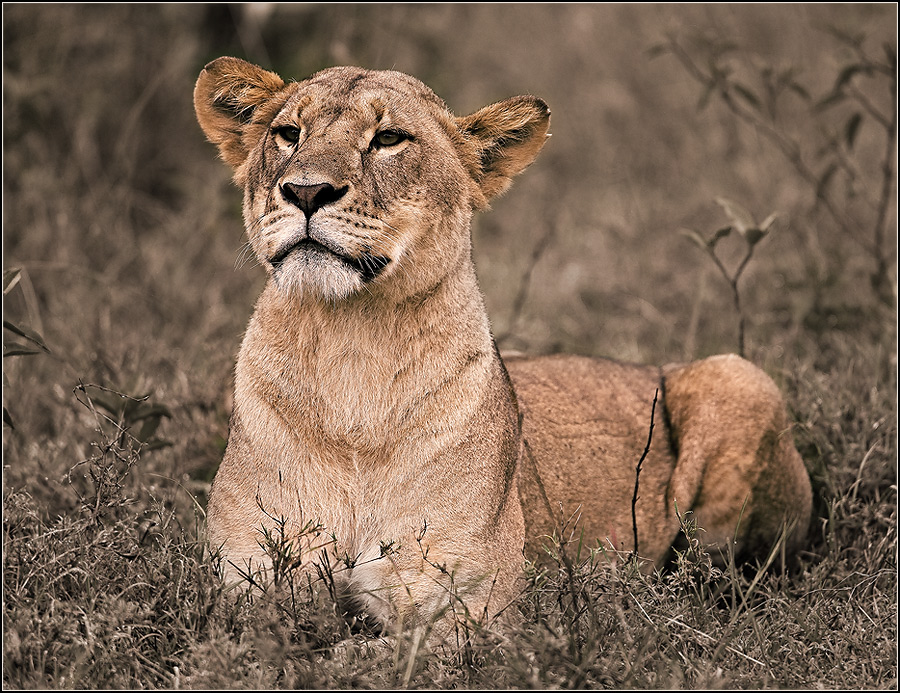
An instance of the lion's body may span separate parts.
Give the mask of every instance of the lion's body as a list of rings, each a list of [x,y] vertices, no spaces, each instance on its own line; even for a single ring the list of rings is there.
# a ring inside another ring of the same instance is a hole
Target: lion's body
[[[622,552],[633,551],[636,529],[639,555],[658,563],[663,560],[681,528],[677,512],[691,512],[703,531],[699,538],[718,558],[726,558],[729,550],[744,558],[772,548],[786,519],[800,522],[788,539],[787,551],[794,551],[805,534],[811,506],[811,492],[803,463],[794,447],[782,398],[768,375],[739,357],[729,355],[658,368],[569,356],[506,359],[522,413],[526,453],[521,464],[520,487],[531,554],[539,554],[542,537],[566,527],[591,545]]]
[[[288,518],[288,535],[312,521],[337,539],[328,549],[333,557],[351,557],[357,567],[337,572],[338,582],[372,615],[387,621],[391,608],[435,610],[432,577],[423,572],[423,551],[428,548],[428,560],[455,570],[458,582],[482,577],[482,560],[500,572],[498,579],[508,592],[520,569],[522,524],[514,477],[518,442],[516,413],[507,379],[490,342],[469,331],[465,340],[452,339],[450,331],[478,323],[478,303],[470,315],[454,301],[453,312],[460,322],[439,319],[454,291],[438,292],[421,305],[395,306],[390,320],[372,320],[363,308],[370,298],[361,296],[326,311],[310,305],[301,311],[270,285],[251,320],[238,360],[232,428],[226,455],[214,483],[209,512],[209,539],[238,567],[250,559],[261,562],[258,527],[273,524],[272,518]],[[412,316],[433,305],[432,339],[421,340],[422,322]],[[402,576],[403,589],[385,590]],[[325,544],[321,535],[308,534],[313,543]]]
[[[341,588],[366,612],[386,622],[397,616],[425,622],[463,598],[471,616],[495,615],[515,599],[526,537],[531,551],[577,512],[590,544],[633,550],[631,512],[636,466],[648,438],[654,392],[661,387],[652,443],[639,478],[637,509],[638,553],[659,563],[679,530],[673,503],[709,522],[710,541],[722,547],[734,534],[740,548],[771,547],[784,520],[796,520],[795,539],[803,538],[809,513],[809,482],[791,439],[783,403],[770,379],[742,359],[723,357],[661,369],[566,357],[501,360],[493,341],[471,258],[470,218],[532,162],[546,140],[550,111],[534,96],[510,99],[457,119],[425,85],[399,73],[333,67],[297,84],[231,57],[208,64],[194,90],[198,119],[244,188],[244,214],[251,246],[270,277],[246,332],[237,363],[234,406],[228,448],[212,487],[208,513],[209,541],[222,552],[228,575],[272,569],[263,534],[282,534],[302,552],[300,570],[315,560],[329,561]],[[328,556],[319,555],[326,535]]]

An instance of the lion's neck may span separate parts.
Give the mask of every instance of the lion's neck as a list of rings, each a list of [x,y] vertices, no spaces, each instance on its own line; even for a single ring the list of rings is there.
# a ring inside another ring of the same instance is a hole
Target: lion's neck
[[[315,429],[336,437],[356,436],[363,438],[373,432],[417,426],[428,411],[431,394],[449,388],[465,388],[474,396],[487,381],[494,355],[487,314],[470,263],[431,288],[403,300],[367,295],[333,305],[284,295],[270,283],[262,295],[242,346],[237,388],[250,388],[257,397],[279,409],[281,416],[299,427]]]

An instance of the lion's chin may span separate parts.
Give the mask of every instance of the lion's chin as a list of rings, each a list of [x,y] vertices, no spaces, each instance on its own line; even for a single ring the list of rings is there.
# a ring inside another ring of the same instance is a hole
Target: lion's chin
[[[268,262],[273,279],[280,290],[332,301],[343,299],[360,290],[368,283],[374,281],[390,263],[390,259],[366,251],[356,258],[337,252],[312,239],[307,239],[286,248]]]
[[[365,284],[359,271],[337,256],[323,252],[312,251],[308,249],[298,249],[288,255],[275,265],[271,265],[271,276],[278,289],[287,294],[334,302],[343,300],[361,290]]]

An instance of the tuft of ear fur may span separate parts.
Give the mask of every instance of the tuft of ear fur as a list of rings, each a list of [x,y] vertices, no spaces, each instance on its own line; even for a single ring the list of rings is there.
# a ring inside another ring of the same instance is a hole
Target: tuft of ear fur
[[[258,108],[269,101],[285,87],[285,82],[276,74],[237,58],[221,57],[209,63],[200,74],[194,90],[195,111],[201,127],[209,140],[218,146],[222,158],[236,170],[245,162],[250,150],[244,135]]]
[[[531,96],[517,96],[486,107],[470,115],[456,119],[457,126],[464,140],[475,152],[475,156],[465,157],[470,174],[477,184],[484,198],[477,206],[484,207],[490,199],[502,193],[510,186],[512,179],[532,163],[549,136],[550,111],[544,100]]]

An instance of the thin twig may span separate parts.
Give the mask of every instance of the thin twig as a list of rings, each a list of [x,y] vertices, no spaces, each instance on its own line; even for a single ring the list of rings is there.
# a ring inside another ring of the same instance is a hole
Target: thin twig
[[[887,128],[887,137],[885,157],[882,166],[882,186],[874,229],[874,237],[879,265],[876,276],[879,281],[884,281],[887,273],[886,263],[883,255],[879,249],[883,246],[887,211],[891,200],[894,181],[894,161],[898,120],[897,97],[897,86],[896,69],[891,76],[892,111],[890,124]]]
[[[694,62],[690,56],[673,38],[669,44],[670,50],[694,78],[701,82],[705,87],[714,86],[718,89],[724,103],[737,118],[754,128],[767,139],[774,144],[794,168],[801,178],[813,188],[817,199],[846,235],[867,249],[869,244],[857,236],[854,225],[833,203],[822,187],[818,185],[818,178],[804,160],[799,143],[780,132],[760,117],[739,105],[721,81],[704,73]],[[874,252],[879,252],[875,247]]]
[[[690,626],[681,621],[676,617],[670,617],[667,621],[668,624],[674,624],[682,627],[696,634],[714,642],[718,642],[716,638],[704,632]],[[725,646],[725,649],[756,664],[766,667],[766,664],[750,656],[731,646]]]
[[[636,505],[638,500],[639,482],[639,478],[643,463],[649,452],[652,440],[652,436],[654,425],[655,412],[659,391],[658,387],[655,392],[652,404],[648,438],[646,446],[636,466],[635,483],[634,491],[632,501],[632,520],[634,539],[634,547],[632,555],[635,559],[638,555],[638,533],[636,515]]]
[[[528,292],[531,286],[533,272],[555,234],[555,225],[549,222],[532,251],[529,263],[521,278],[506,330],[495,338],[496,343],[502,343],[513,334],[523,312]]]
[[[738,316],[739,323],[738,346],[739,344],[738,353],[741,357],[745,357],[745,317],[742,311],[738,286],[738,282],[741,275],[752,257],[754,245],[750,244],[748,248],[747,252],[733,276],[729,274],[723,263],[713,251],[710,251],[710,255],[720,272],[729,284],[732,292],[732,296],[734,307]]]

